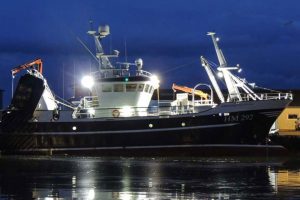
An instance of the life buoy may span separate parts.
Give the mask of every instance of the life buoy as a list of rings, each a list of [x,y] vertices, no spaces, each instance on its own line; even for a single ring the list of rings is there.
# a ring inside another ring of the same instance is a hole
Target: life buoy
[[[120,115],[120,114],[119,110],[113,110],[112,112],[112,116],[115,117],[119,117]]]
[[[60,115],[60,113],[58,109],[54,109],[52,115],[53,113],[52,117],[54,121],[57,121],[59,119]]]

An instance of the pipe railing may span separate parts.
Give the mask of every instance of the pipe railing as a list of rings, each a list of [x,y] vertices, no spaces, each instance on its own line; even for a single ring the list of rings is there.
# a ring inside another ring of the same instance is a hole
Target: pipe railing
[[[280,100],[287,99],[292,100],[293,98],[293,94],[291,93],[256,93],[260,98],[260,100]],[[241,94],[242,98],[242,101],[251,101],[251,99],[250,94]]]

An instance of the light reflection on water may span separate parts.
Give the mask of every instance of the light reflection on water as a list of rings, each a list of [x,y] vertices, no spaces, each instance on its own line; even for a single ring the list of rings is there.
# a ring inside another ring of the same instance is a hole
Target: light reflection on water
[[[283,161],[277,160],[231,159],[182,159],[178,160],[157,158],[82,158],[74,157],[70,158],[56,157],[0,157],[0,199],[88,199],[127,200],[182,199],[280,199],[284,198],[295,199],[300,199],[300,160]]]

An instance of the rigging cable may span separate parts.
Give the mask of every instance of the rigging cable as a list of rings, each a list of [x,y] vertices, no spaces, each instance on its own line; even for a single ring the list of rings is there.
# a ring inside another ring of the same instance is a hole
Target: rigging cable
[[[176,70],[180,68],[194,64],[195,64],[199,61],[195,61],[188,63],[179,65],[169,69],[161,73],[162,74],[168,73],[168,72]]]

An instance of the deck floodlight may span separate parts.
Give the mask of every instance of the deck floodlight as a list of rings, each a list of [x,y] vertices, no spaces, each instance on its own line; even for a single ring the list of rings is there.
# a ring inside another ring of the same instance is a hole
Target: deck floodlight
[[[123,106],[121,110],[122,116],[127,117],[132,116],[134,110],[133,109],[131,106]]]
[[[82,85],[83,86],[90,89],[92,88],[94,84],[94,80],[93,77],[89,76],[85,76],[81,79],[81,83]]]
[[[152,75],[150,78],[153,85],[156,90],[159,86],[160,81],[158,77],[156,75]]]

